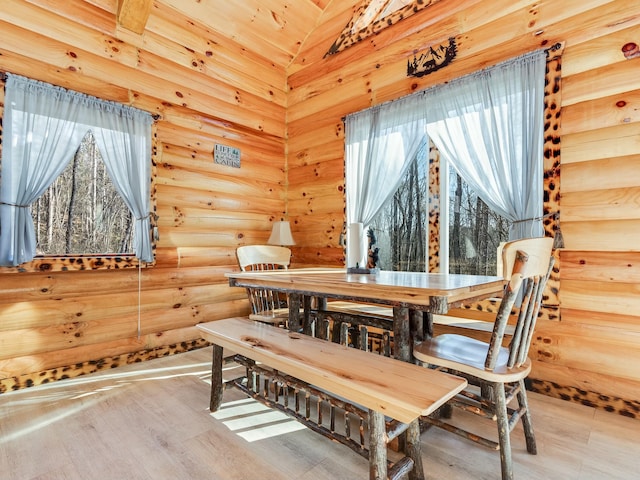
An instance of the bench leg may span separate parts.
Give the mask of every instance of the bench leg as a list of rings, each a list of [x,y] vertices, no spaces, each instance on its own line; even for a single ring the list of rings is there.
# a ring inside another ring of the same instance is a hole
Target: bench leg
[[[223,347],[213,344],[212,370],[211,385],[210,408],[210,412],[216,412],[220,407],[222,402],[223,392],[222,366],[223,360]]]
[[[370,480],[387,480],[387,448],[385,436],[386,432],[385,421],[384,415],[379,412],[373,410],[369,410],[369,452]]]
[[[425,480],[421,454],[420,424],[419,419],[415,419],[410,425],[406,433],[406,447],[405,454],[413,460],[414,466],[409,475],[409,480]]]

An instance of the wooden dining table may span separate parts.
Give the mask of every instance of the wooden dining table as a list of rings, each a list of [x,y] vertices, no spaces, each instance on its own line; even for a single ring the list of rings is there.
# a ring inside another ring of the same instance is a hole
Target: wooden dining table
[[[422,338],[432,334],[433,314],[446,314],[450,308],[458,307],[464,302],[500,295],[506,281],[501,277],[452,274],[381,271],[367,274],[351,273],[342,268],[309,268],[268,271],[251,271],[227,273],[230,287],[266,289],[284,293],[288,296],[289,318],[288,328],[293,331],[308,333],[307,327],[312,316],[321,313],[332,314],[328,308],[329,300],[343,301],[392,307],[393,355],[398,360],[414,363],[413,345]],[[421,430],[420,421],[417,419],[409,423],[407,431],[403,433],[398,448],[404,450],[410,445],[418,445]],[[418,455],[413,455],[416,462],[408,477],[413,480],[424,480],[423,467]]]
[[[394,358],[413,362],[413,344],[432,333],[432,314],[446,314],[450,308],[458,307],[465,302],[501,295],[505,282],[502,277],[459,274],[382,271],[368,274],[350,273],[344,268],[304,268],[273,271],[227,272],[230,287],[264,288],[288,294],[289,310],[289,329],[294,330],[303,330],[304,324],[309,321],[310,306],[314,298],[317,311],[326,310],[327,300],[332,299],[366,303],[393,307]]]

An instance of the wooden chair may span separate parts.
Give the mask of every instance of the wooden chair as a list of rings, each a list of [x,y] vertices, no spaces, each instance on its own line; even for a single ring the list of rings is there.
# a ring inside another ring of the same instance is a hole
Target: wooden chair
[[[500,450],[502,480],[513,479],[510,434],[518,420],[522,420],[527,450],[531,454],[537,454],[535,439],[527,399],[524,380],[530,372],[531,364],[528,353],[542,299],[543,291],[555,259],[551,255],[553,239],[547,237],[513,241],[504,245],[502,256],[505,272],[510,272],[494,325],[490,342],[485,342],[462,335],[443,334],[415,345],[414,355],[422,364],[465,377],[471,386],[447,403],[447,407],[456,407],[498,421],[498,443],[466,431],[447,422],[447,414],[439,418],[432,416],[422,419],[427,423],[440,427],[486,446]],[[510,311],[519,296],[522,301],[514,331],[508,347],[502,346]],[[514,398],[518,400],[516,409],[508,406]]]
[[[290,263],[291,255],[291,250],[286,247],[266,245],[239,246],[236,251],[239,264],[242,271],[270,270],[287,269]],[[271,324],[286,325],[288,318],[288,310],[286,296],[267,289],[248,288],[247,292],[251,307],[250,319]]]

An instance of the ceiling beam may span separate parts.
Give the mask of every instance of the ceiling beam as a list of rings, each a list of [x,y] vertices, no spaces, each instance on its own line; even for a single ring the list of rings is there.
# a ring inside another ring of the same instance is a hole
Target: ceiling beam
[[[121,26],[126,29],[138,34],[142,34],[144,30],[152,8],[153,0],[118,0],[117,22]]]

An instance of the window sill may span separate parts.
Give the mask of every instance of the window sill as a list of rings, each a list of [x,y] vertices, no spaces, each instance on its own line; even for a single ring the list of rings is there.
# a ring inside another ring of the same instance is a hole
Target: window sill
[[[137,268],[140,267],[145,268],[155,265],[155,261],[152,263],[141,262],[133,255],[128,255],[108,254],[106,255],[79,255],[69,256],[65,255],[55,256],[36,256],[32,261],[13,267],[0,267],[0,273],[52,272],[80,271],[85,270],[111,270]]]

